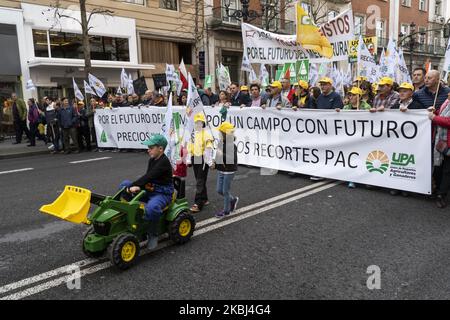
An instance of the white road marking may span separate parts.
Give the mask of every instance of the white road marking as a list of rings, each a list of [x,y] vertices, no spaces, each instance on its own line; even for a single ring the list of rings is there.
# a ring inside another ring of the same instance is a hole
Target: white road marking
[[[4,171],[0,172],[0,175],[3,174],[11,173],[20,172],[34,170],[34,168],[24,168],[22,169],[18,169],[14,170]]]
[[[318,182],[311,185],[306,186],[300,189],[298,189],[267,199],[263,201],[252,204],[242,208],[238,209],[229,216],[233,216],[257,208],[268,204],[298,194],[323,185],[331,182],[329,179],[328,181]],[[196,224],[196,227],[201,227],[219,221],[214,217],[209,219],[203,220]]]
[[[69,265],[64,266],[35,276],[21,280],[17,282],[13,283],[0,287],[0,294],[15,290],[21,287],[29,285],[50,278],[66,273],[69,268],[74,265],[80,267],[86,266],[94,263],[99,261],[96,259],[86,259],[74,263]]]
[[[335,182],[331,183],[325,182],[319,182],[309,186],[280,195],[242,208],[237,210],[230,216],[235,216],[234,218],[223,220],[195,231],[192,238],[236,222],[256,215],[286,204],[333,187],[342,182]],[[83,262],[83,267],[100,260],[92,259],[86,259],[42,274],[0,287],[0,293],[4,293],[53,277],[66,273],[71,265],[79,265]],[[70,274],[64,276],[15,293],[1,298],[0,300],[15,300],[24,298],[63,284],[68,281]],[[106,269],[113,265],[109,261],[81,270],[80,277]],[[164,242],[155,250],[151,251],[143,250],[141,256],[154,252],[168,246],[170,242]],[[213,221],[219,221],[215,218],[211,218],[198,223],[197,226],[207,225]],[[241,213],[262,206],[262,208],[239,215]],[[280,200],[287,197],[291,197],[284,200]]]
[[[292,197],[272,204],[261,208],[254,211],[249,212],[221,222],[207,226],[195,232],[194,236],[198,236],[233,223],[262,213],[267,211],[297,200],[333,187],[341,183],[342,182],[335,182],[298,195]]]
[[[111,157],[103,157],[99,158],[96,158],[84,160],[74,161],[68,163],[72,164],[75,164],[89,162],[97,161],[102,160],[111,159]]]

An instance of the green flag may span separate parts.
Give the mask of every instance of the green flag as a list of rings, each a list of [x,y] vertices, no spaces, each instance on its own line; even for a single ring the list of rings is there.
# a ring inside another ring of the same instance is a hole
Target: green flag
[[[207,88],[212,88],[213,84],[213,75],[207,75],[205,77],[204,86],[205,90]]]
[[[296,62],[296,81],[303,80],[307,82],[309,81],[309,61],[308,59],[304,59]]]

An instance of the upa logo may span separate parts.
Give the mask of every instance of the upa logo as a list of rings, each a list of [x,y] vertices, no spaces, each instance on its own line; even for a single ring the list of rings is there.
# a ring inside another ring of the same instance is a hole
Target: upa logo
[[[403,166],[407,166],[411,164],[415,165],[415,159],[414,154],[394,153],[393,152],[392,159],[392,165]]]
[[[389,159],[387,155],[382,151],[378,150],[374,151],[373,151],[367,156],[366,163],[366,167],[369,172],[377,172],[381,174],[383,174],[388,170],[389,164]]]

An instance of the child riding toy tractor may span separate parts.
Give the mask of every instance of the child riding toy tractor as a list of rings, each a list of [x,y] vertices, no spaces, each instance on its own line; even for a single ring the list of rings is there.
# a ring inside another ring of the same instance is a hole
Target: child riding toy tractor
[[[82,243],[82,250],[89,257],[100,258],[106,251],[113,265],[124,270],[130,267],[139,255],[140,248],[139,243],[147,239],[148,222],[144,218],[144,205],[140,200],[146,193],[145,189],[136,195],[129,202],[124,200],[121,196],[125,188],[120,189],[114,196],[106,196],[93,193],[86,189],[73,186],[66,186],[64,191],[52,204],[41,206],[40,211],[74,223],[82,223],[90,225],[84,235]],[[171,203],[164,209],[158,225],[158,234],[161,235],[167,232],[171,240],[178,244],[182,244],[190,240],[195,228],[195,220],[189,212],[188,202],[185,198],[177,199],[175,191],[172,197]],[[90,203],[98,206],[88,218]],[[175,190],[180,182],[174,177]]]

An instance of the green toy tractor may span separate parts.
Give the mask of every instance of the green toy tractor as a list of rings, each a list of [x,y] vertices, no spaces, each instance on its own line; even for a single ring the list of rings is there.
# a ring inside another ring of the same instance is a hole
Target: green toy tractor
[[[41,206],[40,211],[74,223],[82,223],[90,225],[84,235],[82,243],[82,250],[89,257],[100,258],[107,252],[112,264],[124,270],[132,266],[139,254],[140,248],[139,243],[147,239],[148,222],[144,218],[144,203],[139,201],[147,191],[141,191],[129,202],[122,199],[121,195],[124,189],[119,190],[114,196],[106,196],[93,193],[86,189],[73,186],[66,186],[64,191],[52,204]],[[185,198],[177,199],[175,191],[170,205],[165,208],[159,222],[158,234],[168,233],[170,239],[179,245],[191,240],[195,227],[195,219],[189,212],[187,200]],[[98,207],[88,216],[91,202]],[[174,180],[176,191],[180,181]]]

